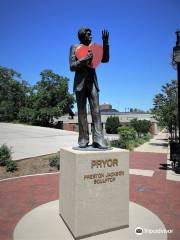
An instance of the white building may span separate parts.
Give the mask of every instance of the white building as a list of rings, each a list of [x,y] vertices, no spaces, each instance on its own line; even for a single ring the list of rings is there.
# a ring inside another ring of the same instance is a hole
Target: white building
[[[111,109],[107,110],[103,109],[105,110],[101,110],[101,117],[102,125],[104,133],[106,132],[105,128],[105,124],[108,117],[113,116],[118,116],[119,118],[120,123],[123,125],[127,125],[132,119],[143,120],[149,120],[152,124],[151,131],[153,134],[157,134],[158,133],[158,129],[157,122],[153,117],[153,115],[148,113],[126,112],[118,112],[117,110]],[[59,118],[58,121],[62,127],[62,129],[67,130],[74,131],[78,131],[78,118],[77,114],[72,118],[68,114]],[[89,127],[89,132],[91,132],[91,128],[92,122],[91,116],[88,112],[88,117],[87,115]]]

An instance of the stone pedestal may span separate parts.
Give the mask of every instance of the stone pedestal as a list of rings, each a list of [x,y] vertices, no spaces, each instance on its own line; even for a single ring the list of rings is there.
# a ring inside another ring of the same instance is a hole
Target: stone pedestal
[[[115,230],[129,226],[129,153],[125,150],[113,148],[112,150],[102,151],[82,151],[74,150],[71,148],[61,148],[60,169],[60,215],[75,239],[78,239],[105,232]]]

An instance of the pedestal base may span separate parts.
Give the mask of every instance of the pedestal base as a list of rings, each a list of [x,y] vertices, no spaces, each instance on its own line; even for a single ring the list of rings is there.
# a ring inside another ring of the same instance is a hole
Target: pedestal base
[[[61,167],[60,178],[60,215],[75,239],[78,239],[93,235],[126,227],[129,225],[129,155],[128,151],[120,149],[115,149],[104,151],[92,151],[90,152],[74,150],[71,148],[63,148],[61,150],[60,169]]]

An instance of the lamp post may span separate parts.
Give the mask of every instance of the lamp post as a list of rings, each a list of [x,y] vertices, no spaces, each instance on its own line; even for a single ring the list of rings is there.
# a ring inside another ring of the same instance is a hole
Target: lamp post
[[[170,148],[171,160],[173,160],[175,166],[177,162],[177,166],[180,167],[180,30],[177,30],[176,32],[176,36],[177,40],[176,41],[176,45],[173,49],[173,63],[175,63],[177,67],[177,71],[178,87],[178,139],[174,139],[176,140],[173,142],[171,142]]]
[[[178,86],[178,130],[179,128],[178,133],[179,139],[180,141],[180,32],[178,29],[176,32],[177,42],[176,40],[176,45],[173,49],[173,60],[174,62],[177,66],[177,70]]]

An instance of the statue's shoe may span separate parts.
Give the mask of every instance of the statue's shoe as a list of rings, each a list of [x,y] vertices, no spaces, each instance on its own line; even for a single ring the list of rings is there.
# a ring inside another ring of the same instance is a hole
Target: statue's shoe
[[[84,144],[80,144],[79,147],[80,148],[87,148],[88,147],[88,143]]]
[[[92,146],[95,148],[104,149],[108,149],[108,146],[106,146],[102,144],[96,143],[98,142],[93,142]]]

